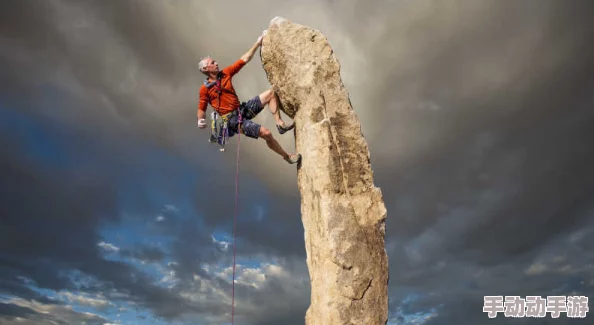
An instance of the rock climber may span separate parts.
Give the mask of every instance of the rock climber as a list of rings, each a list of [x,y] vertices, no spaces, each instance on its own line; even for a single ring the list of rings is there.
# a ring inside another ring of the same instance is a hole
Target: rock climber
[[[261,138],[265,140],[269,148],[278,154],[286,161],[291,164],[298,163],[301,159],[301,154],[290,154],[285,151],[267,128],[256,123],[251,120],[267,105],[275,119],[278,132],[282,134],[296,127],[294,122],[286,126],[280,115],[279,100],[273,89],[269,89],[254,97],[246,102],[240,102],[232,83],[232,77],[240,71],[252,58],[255,52],[261,45],[266,32],[265,30],[253,46],[239,59],[231,65],[220,71],[218,63],[208,55],[199,61],[198,68],[206,77],[199,91],[199,101],[197,115],[198,120],[197,126],[202,129],[206,127],[205,115],[208,103],[221,116],[228,118],[229,135],[238,134],[238,109],[241,110],[242,121],[241,130],[246,136],[256,139]]]

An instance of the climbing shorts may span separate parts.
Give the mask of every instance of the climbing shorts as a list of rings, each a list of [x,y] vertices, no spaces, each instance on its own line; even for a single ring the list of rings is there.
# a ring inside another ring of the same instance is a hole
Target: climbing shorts
[[[263,107],[263,106],[258,95],[246,102],[241,103],[242,113],[242,117],[245,119],[251,119],[253,118],[262,111]]]
[[[262,111],[263,106],[258,95],[254,97],[246,102],[242,102],[240,106],[242,117],[242,129],[245,135],[252,138],[256,139],[259,137],[259,133],[261,125],[250,120]],[[230,128],[233,133],[237,133],[238,117],[235,113],[234,115],[230,120]]]

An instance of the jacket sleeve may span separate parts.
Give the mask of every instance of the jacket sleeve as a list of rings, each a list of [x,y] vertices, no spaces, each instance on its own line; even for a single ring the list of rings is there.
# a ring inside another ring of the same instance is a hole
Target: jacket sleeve
[[[205,112],[207,110],[208,100],[208,96],[206,86],[205,88],[203,84],[200,89],[199,94],[198,110],[201,111]]]
[[[232,76],[236,74],[245,66],[246,62],[241,59],[239,59],[233,64],[225,68],[222,72],[230,76]]]

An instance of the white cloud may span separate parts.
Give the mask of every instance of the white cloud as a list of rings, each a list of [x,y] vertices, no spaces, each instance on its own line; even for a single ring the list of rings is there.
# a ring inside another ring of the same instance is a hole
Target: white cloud
[[[217,240],[214,236],[211,236],[213,243],[214,243],[223,251],[227,251],[231,243],[227,241],[221,240],[222,241]]]
[[[114,300],[127,300],[129,304],[134,304],[134,301],[129,301],[131,297],[130,296],[128,293],[121,292],[116,289],[112,289],[108,294],[109,297]]]
[[[265,273],[271,276],[281,277],[282,276],[287,276],[288,272],[282,267],[278,265],[272,264],[265,264],[263,267]]]
[[[438,312],[432,309],[431,311],[412,314],[405,314],[402,310],[398,310],[395,314],[395,316],[388,320],[388,325],[402,325],[406,324],[417,325],[421,325],[426,323],[432,319],[438,317]]]
[[[525,274],[530,275],[538,275],[542,274],[548,270],[548,267],[545,265],[541,263],[533,263],[529,268],[525,270]]]
[[[231,297],[228,288],[221,289],[219,282],[204,278],[197,274],[193,275],[194,282],[186,285],[184,287],[180,292],[180,296],[186,299],[190,302],[198,304],[207,304],[214,301],[217,301],[222,304],[231,304]]]
[[[169,270],[164,273],[158,283],[166,286],[171,289],[179,280],[176,276],[176,272],[173,270]]]
[[[166,206],[164,207],[165,211],[172,212],[176,212],[180,210],[174,205],[170,205],[172,204],[168,205],[164,205]]]
[[[86,295],[80,294],[76,294],[69,292],[61,292],[57,295],[61,298],[71,303],[76,303],[76,304],[88,306],[96,308],[104,308],[112,304],[101,295],[96,295],[98,296],[93,297]]]
[[[212,272],[213,275],[219,278],[229,282],[231,282],[227,280],[231,279],[233,270],[232,267],[227,267],[223,269],[220,269],[219,267],[218,271],[216,271]],[[237,264],[236,267],[237,269]]]
[[[266,275],[262,268],[246,268],[241,270],[237,277],[237,283],[254,287],[259,289],[266,280]]]
[[[308,281],[301,276],[290,272],[281,264],[266,263],[253,267],[247,267],[241,263],[236,266],[236,284],[243,286],[240,291],[236,285],[235,307],[237,315],[262,315],[267,308],[288,309],[294,308],[295,304],[307,300],[307,296],[304,289]],[[203,263],[199,267],[213,277],[193,274],[193,281],[182,289],[180,295],[192,303],[207,306],[215,302],[219,308],[221,304],[230,306],[232,298],[231,282],[233,270],[232,265],[224,264],[211,264]],[[276,281],[282,284],[282,288],[284,299],[278,300],[268,296],[266,288],[269,282],[280,278],[284,281]],[[266,305],[255,304],[253,299],[246,298],[260,295],[267,295],[260,298],[267,301]],[[213,316],[213,324],[225,321]]]
[[[246,267],[241,264],[237,264],[236,267],[235,283],[250,286],[257,289],[261,289],[269,278],[289,278],[290,276],[289,272],[279,265],[268,263],[264,263],[257,267]],[[224,268],[218,268],[205,264],[201,268],[211,274],[225,281],[230,283],[233,275],[233,267],[229,266]]]
[[[97,245],[106,251],[113,252],[119,252],[120,248],[110,243],[108,243],[101,241],[103,242],[99,242]]]
[[[591,233],[594,231],[594,228],[590,227],[582,229],[581,229],[570,234],[568,240],[571,244],[575,244],[578,243],[585,238]]]
[[[558,272],[563,273],[570,273],[574,270],[572,266],[568,264],[566,265],[565,265],[558,269]]]

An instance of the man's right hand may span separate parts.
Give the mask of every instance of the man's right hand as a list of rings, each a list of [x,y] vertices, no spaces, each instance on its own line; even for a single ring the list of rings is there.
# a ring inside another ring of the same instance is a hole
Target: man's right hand
[[[202,118],[203,119],[198,119],[197,126],[202,129],[206,127],[206,120]]]

